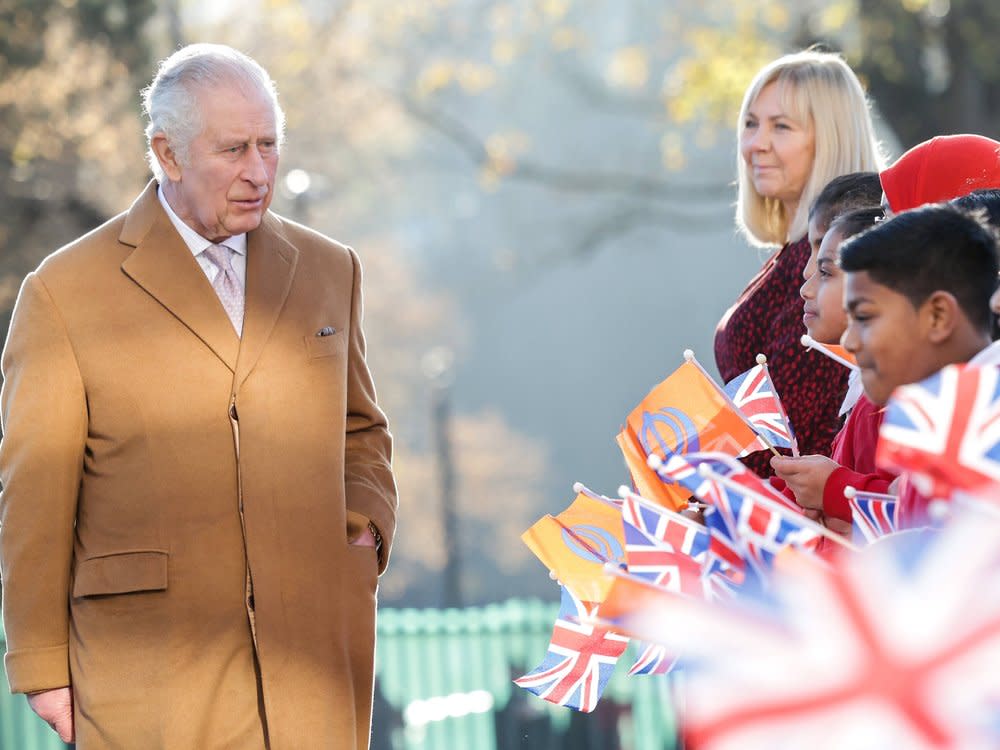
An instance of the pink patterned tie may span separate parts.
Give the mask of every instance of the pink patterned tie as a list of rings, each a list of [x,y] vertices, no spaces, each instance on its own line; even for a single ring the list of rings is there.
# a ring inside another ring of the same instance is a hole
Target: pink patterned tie
[[[218,269],[212,284],[238,335],[242,336],[242,330],[244,310],[244,292],[240,281],[232,267],[231,259],[234,251],[226,245],[212,244],[202,252]]]

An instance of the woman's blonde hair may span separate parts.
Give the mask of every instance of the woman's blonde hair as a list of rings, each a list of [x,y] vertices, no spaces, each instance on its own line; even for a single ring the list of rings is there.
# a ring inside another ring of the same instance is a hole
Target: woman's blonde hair
[[[866,95],[854,72],[838,54],[808,50],[781,57],[764,67],[753,80],[744,97],[737,125],[738,138],[742,136],[750,107],[764,88],[771,83],[777,83],[782,110],[814,133],[815,153],[810,176],[803,190],[794,216],[787,216],[782,201],[761,196],[756,190],[741,153],[737,153],[738,173],[737,225],[754,245],[775,245],[798,239],[807,233],[809,207],[826,184],[835,177],[852,172],[881,171],[884,160],[874,134]]]

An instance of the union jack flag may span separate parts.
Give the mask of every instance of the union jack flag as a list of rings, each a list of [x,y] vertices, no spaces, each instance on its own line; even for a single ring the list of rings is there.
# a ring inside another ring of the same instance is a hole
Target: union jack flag
[[[674,550],[701,562],[708,547],[708,534],[703,526],[675,512],[643,502],[632,493],[627,493],[623,499],[622,508],[622,517],[624,522],[630,524],[651,538],[669,545]]]
[[[815,548],[821,537],[816,531],[805,527],[807,522],[804,515],[769,503],[765,497],[761,499],[729,489],[723,496],[723,501],[727,508],[726,515],[734,517],[737,532],[749,541],[751,547],[758,547],[772,554],[788,544],[809,550]]]
[[[704,516],[711,535],[706,573],[710,576],[719,575],[724,580],[748,592],[760,590],[764,587],[776,553],[786,546],[795,546],[808,551],[816,550],[822,531],[804,517],[800,508],[775,490],[741,464],[724,454],[690,454],[686,457],[691,464],[699,467],[700,476],[706,467],[710,472],[703,476],[706,489],[699,497],[714,507]]]
[[[626,545],[626,556],[629,573],[663,587],[695,596],[713,595],[717,586],[710,579],[702,578],[701,573],[709,544],[709,536],[704,526],[671,511],[645,503],[632,493],[626,493],[623,498],[622,513]],[[676,657],[658,644],[641,644],[641,651],[629,672],[630,675],[660,675],[669,673],[676,662]]]
[[[702,489],[703,481],[697,471],[697,467],[689,462],[683,455],[673,452],[666,452],[663,460],[657,456],[651,459],[651,466],[656,466],[656,473],[663,482],[678,485],[691,493],[696,493]],[[655,464],[659,460],[659,465]]]
[[[746,490],[775,503],[800,516],[803,509],[739,462],[728,455],[710,452],[688,454],[684,457],[689,464],[697,470],[702,483],[698,488],[704,495],[703,500],[714,504],[714,499],[720,496],[723,489],[719,482],[710,480],[701,475],[702,466]]]
[[[771,560],[765,558],[760,550],[755,548],[736,531],[734,520],[727,518],[727,513],[717,506],[705,510],[704,520],[710,536],[710,543],[707,551],[703,575],[710,586],[709,591],[713,597],[718,598],[721,592],[723,598],[739,593],[755,596],[763,592],[766,586],[766,575]]]
[[[532,671],[513,682],[548,702],[586,712],[594,711],[619,658],[630,642],[627,637],[590,623],[597,611],[597,603],[579,601],[567,587],[562,587],[560,612],[554,626],[547,654],[541,664]]]
[[[630,523],[624,521],[627,567],[629,574],[660,587],[692,596],[705,597],[705,588],[701,575],[702,565],[687,554],[673,549],[651,538]],[[669,673],[677,659],[658,644],[642,644],[639,656],[629,671],[630,675],[654,675]]]
[[[742,536],[750,536],[759,543],[773,547],[788,544],[809,545],[817,530],[804,516],[800,507],[733,458],[722,454],[708,453],[694,453],[686,456],[687,461],[697,468],[703,482],[700,498],[721,510],[732,528]],[[806,533],[806,526],[814,528],[812,532]]]
[[[774,446],[792,449],[795,445],[795,437],[777,393],[769,376],[766,364],[759,364],[735,378],[724,386],[724,390],[733,403],[743,414],[755,430]]]
[[[1000,746],[998,715],[1000,687],[996,669],[1000,663],[1000,526],[982,511],[956,517],[941,532],[900,534],[893,542],[868,546],[854,555],[837,556],[828,567],[805,557],[777,571],[772,585],[775,607],[733,602],[721,607],[663,591],[655,601],[647,597],[642,611],[623,615],[621,626],[631,634],[681,651],[698,668],[688,671],[680,722],[687,746],[699,750],[769,750],[789,748],[864,750],[883,748],[978,750]]]
[[[655,643],[641,643],[641,650],[628,674],[633,676],[638,675],[662,675],[669,674],[677,663],[678,657],[668,652],[667,648]]]
[[[857,491],[848,497],[852,514],[853,524],[853,539],[856,544],[869,544],[889,534],[896,532],[898,528],[898,502],[895,496]]]
[[[701,584],[701,563],[690,556],[652,538],[630,523],[623,520],[627,569],[629,573],[656,585],[692,595],[703,595]]]
[[[897,388],[887,406],[876,454],[877,463],[882,467],[909,472],[920,491],[929,496],[948,498],[957,490],[976,495],[1000,481],[1000,369],[990,366],[949,365],[923,382]]]

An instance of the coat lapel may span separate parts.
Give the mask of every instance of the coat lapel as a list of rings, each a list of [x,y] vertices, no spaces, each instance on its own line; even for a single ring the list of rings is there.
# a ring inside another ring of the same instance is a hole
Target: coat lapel
[[[236,371],[240,340],[202,269],[171,223],[158,201],[155,181],[150,183],[128,212],[119,240],[135,248],[122,264],[122,270],[207,345],[232,371]]]
[[[259,228],[248,234],[246,298],[243,332],[235,375],[234,389],[238,390],[255,365],[272,331],[289,293],[298,258],[298,250],[285,240],[280,230],[280,220],[268,213],[264,218]]]

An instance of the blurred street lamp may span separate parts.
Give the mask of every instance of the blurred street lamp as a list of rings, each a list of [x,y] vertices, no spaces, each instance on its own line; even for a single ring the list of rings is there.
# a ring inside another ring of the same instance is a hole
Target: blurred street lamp
[[[455,494],[455,470],[451,451],[450,428],[450,401],[454,359],[453,353],[448,347],[440,346],[429,350],[422,359],[420,368],[431,384],[431,409],[433,438],[441,503],[443,542],[445,561],[443,576],[443,607],[461,607],[462,601],[458,519]]]
[[[309,198],[309,191],[312,184],[312,176],[306,171],[296,167],[287,173],[284,180],[284,187],[291,196],[292,202],[291,206],[293,217],[297,222],[305,224],[308,220]]]

